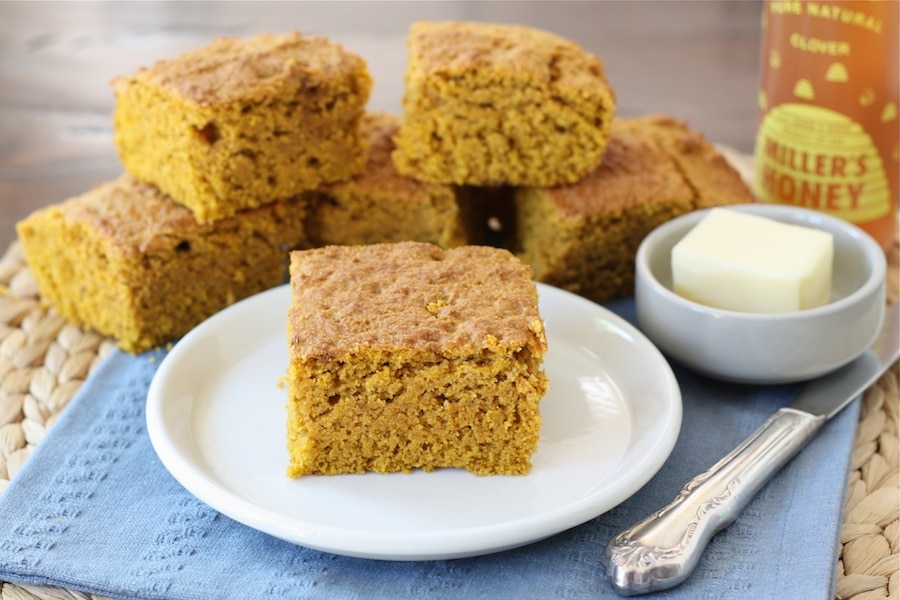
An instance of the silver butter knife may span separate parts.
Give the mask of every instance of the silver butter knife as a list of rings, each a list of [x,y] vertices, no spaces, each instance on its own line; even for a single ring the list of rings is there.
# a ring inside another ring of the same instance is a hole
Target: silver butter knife
[[[741,444],[709,469],[686,484],[670,504],[615,536],[606,547],[604,556],[607,574],[616,592],[625,597],[671,588],[684,581],[692,573],[711,538],[734,521],[743,509],[768,480],[809,442],[829,418],[835,415],[873,383],[896,361],[900,352],[900,319],[896,302],[887,312],[881,332],[871,347],[859,358],[831,373],[808,382],[792,404],[777,411]]]

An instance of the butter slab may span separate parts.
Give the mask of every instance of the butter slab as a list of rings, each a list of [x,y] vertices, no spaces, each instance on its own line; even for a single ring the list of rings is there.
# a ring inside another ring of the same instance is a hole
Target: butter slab
[[[733,210],[718,208],[711,210],[672,250],[672,267],[674,291],[685,299],[725,310],[758,313],[773,313],[797,311],[821,306],[830,300],[833,254],[833,237],[830,233],[813,228],[787,224],[770,219]]]

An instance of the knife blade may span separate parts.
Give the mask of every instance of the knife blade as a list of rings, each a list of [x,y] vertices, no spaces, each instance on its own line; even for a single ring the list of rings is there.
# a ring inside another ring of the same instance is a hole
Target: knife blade
[[[880,333],[867,351],[849,364],[805,384],[793,403],[777,411],[743,442],[709,469],[685,484],[670,504],[614,536],[605,549],[604,558],[607,575],[615,591],[622,596],[632,596],[675,587],[691,575],[711,538],[734,521],[743,509],[769,479],[797,454],[816,434],[827,420],[839,412],[877,380],[897,359],[900,352],[900,305],[894,303],[887,312]]]

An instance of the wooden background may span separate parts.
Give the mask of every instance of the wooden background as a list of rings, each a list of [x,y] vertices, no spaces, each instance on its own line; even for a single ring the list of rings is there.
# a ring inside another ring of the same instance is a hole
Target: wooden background
[[[375,81],[370,108],[399,111],[406,57],[405,37],[410,23],[417,20],[472,20],[528,24],[546,29],[575,40],[604,60],[618,99],[618,113],[625,116],[661,112],[683,118],[714,141],[751,153],[756,130],[761,1],[709,1],[489,2],[98,2],[0,2],[0,252],[14,239],[14,224],[38,207],[58,203],[122,172],[112,142],[111,112],[114,102],[109,80],[222,35],[250,35],[264,31],[278,33],[292,30],[329,36],[366,58]]]

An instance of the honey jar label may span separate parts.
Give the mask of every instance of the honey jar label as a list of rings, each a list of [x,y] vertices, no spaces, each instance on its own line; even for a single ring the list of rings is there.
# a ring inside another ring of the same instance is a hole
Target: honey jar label
[[[761,126],[760,133],[763,140],[757,150],[757,188],[766,200],[821,210],[849,220],[867,221],[887,215],[892,207],[886,170],[872,139],[858,122],[843,114],[826,108],[787,102],[769,111]]]
[[[759,104],[761,117],[755,153],[756,171],[754,185],[757,196],[764,201],[783,203],[821,210],[857,223],[884,221],[875,228],[893,230],[898,190],[900,124],[898,117],[898,4],[897,0],[836,2],[790,1],[769,0],[764,7]]]

